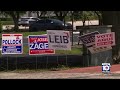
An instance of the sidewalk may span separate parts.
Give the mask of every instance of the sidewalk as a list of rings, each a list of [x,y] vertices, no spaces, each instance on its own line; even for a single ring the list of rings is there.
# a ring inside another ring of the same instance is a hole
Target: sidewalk
[[[72,69],[60,71],[57,72],[66,73],[101,73],[102,71],[102,66],[91,66],[93,67],[89,67],[79,68]],[[110,72],[113,73],[120,73],[120,64],[115,64],[117,65],[111,65]]]
[[[82,68],[78,68],[66,70],[56,71],[46,71],[40,72],[42,71],[26,72],[20,72],[12,71],[4,72],[0,72],[0,79],[120,79],[120,64],[115,64],[117,65],[113,65],[111,66],[111,70],[109,74],[103,74],[101,69],[103,68],[100,66],[88,67]]]

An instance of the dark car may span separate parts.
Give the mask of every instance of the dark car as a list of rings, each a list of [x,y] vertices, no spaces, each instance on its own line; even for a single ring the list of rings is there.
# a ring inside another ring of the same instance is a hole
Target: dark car
[[[40,19],[42,20],[38,20],[38,21],[34,23],[29,26],[29,30],[30,32],[35,31],[49,30],[61,30],[68,29],[72,29],[72,25],[69,23],[65,23],[65,24],[64,26],[64,22],[56,19]]]

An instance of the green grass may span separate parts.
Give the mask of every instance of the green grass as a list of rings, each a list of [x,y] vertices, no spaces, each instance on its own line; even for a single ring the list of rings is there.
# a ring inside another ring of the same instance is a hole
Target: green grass
[[[2,25],[14,25],[14,22],[12,21],[1,21]]]
[[[7,34],[11,33],[18,34],[16,33],[23,34],[23,37],[27,37],[29,35],[37,35],[46,34],[46,31],[40,31],[38,32],[5,32],[1,34],[0,35],[0,39],[2,36],[2,34]]]
[[[70,50],[55,50],[55,54],[62,54],[60,55],[69,54],[75,54],[73,55],[78,54],[82,54],[82,48],[72,47],[72,49]],[[23,51],[24,53],[22,54],[28,54],[29,53],[29,49],[27,45],[25,47],[24,45]]]
[[[46,31],[40,31],[38,32],[24,32],[22,33],[24,37],[28,36],[29,35],[37,35],[46,34]]]
[[[82,48],[78,48],[74,47],[73,49],[73,46],[71,50],[57,50],[55,51],[57,55],[58,54],[82,54]]]
[[[62,55],[69,54],[73,55],[71,54],[75,55],[79,55],[82,54],[82,48],[74,47],[73,46],[71,50],[55,50],[55,54],[61,54]],[[23,54],[29,54],[29,49],[27,45],[24,45],[23,48]],[[3,56],[1,54],[0,52],[0,56]]]

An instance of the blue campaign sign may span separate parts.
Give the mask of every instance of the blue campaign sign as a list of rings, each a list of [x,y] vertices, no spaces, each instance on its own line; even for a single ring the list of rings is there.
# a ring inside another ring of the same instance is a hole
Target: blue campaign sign
[[[51,49],[48,48],[48,40],[46,35],[29,35],[28,41],[29,47],[29,55],[35,55],[48,54],[55,54],[55,50]]]
[[[22,54],[23,52],[23,43],[22,34],[2,34],[2,54]]]
[[[83,43],[84,44],[88,47],[92,47],[93,43],[95,43],[95,35],[100,33],[97,31],[94,32],[90,33],[80,36],[79,38]]]

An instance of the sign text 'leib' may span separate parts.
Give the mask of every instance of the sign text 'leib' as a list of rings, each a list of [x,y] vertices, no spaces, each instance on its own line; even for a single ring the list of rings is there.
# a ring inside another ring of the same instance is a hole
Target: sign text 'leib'
[[[47,34],[49,46],[50,49],[63,50],[71,50],[71,44],[70,39],[70,35],[69,31],[61,31],[51,30],[47,30]]]

